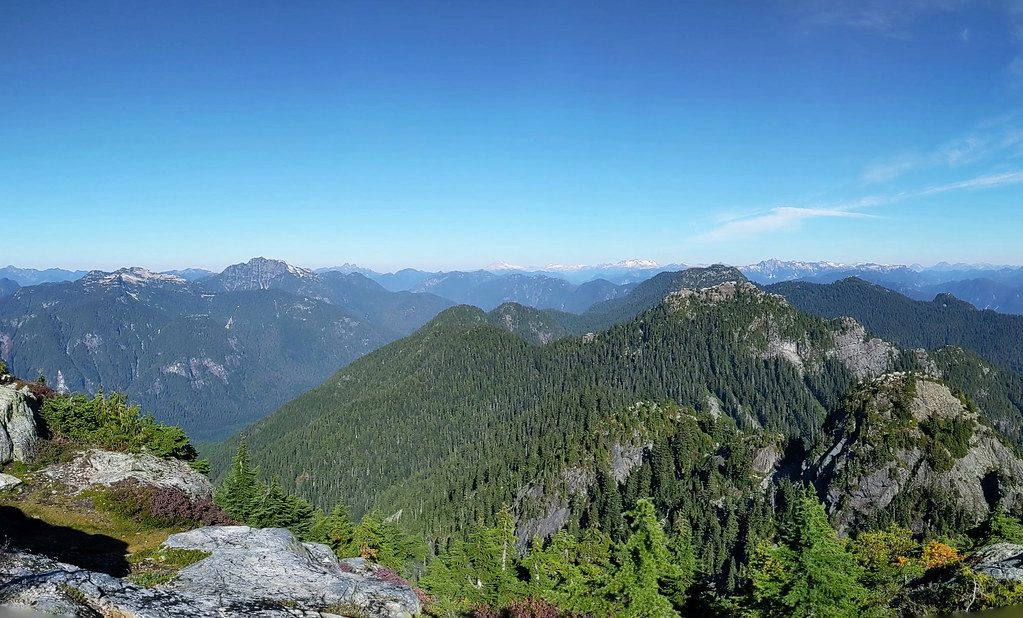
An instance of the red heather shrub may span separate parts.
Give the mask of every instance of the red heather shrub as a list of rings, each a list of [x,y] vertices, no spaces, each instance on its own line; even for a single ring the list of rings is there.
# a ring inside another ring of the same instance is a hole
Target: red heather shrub
[[[422,589],[418,587],[413,587],[413,591],[421,605],[424,607],[434,602],[436,598],[427,593]]]
[[[374,570],[372,574],[374,578],[381,580],[404,585],[410,585],[408,581],[403,578],[398,572],[389,568],[384,567]]]
[[[527,597],[521,599],[517,599],[508,604],[503,610],[495,610],[485,603],[473,607],[473,617],[478,618],[590,618],[589,616],[560,610],[556,605],[541,598]]]
[[[563,613],[553,604],[541,598],[528,597],[524,599],[518,599],[510,603],[505,611],[506,615],[512,618],[558,618],[568,615]]]
[[[185,526],[196,524],[207,525],[224,525],[235,523],[209,499],[193,500],[185,493],[173,488],[141,485],[136,479],[126,479],[112,485],[110,490],[101,500],[101,506],[135,522],[154,527]]]
[[[47,386],[36,383],[29,383],[29,389],[38,400],[42,401],[55,398],[57,394],[53,389]]]
[[[491,609],[489,605],[484,603],[474,607],[473,614],[476,618],[501,618],[500,614],[497,610]]]

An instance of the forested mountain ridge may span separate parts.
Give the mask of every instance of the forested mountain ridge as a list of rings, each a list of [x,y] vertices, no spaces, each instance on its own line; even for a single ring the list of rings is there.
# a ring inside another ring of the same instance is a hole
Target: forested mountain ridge
[[[15,291],[20,287],[18,283],[10,279],[4,278],[0,278],[0,297],[6,296],[13,293]]]
[[[781,295],[800,310],[827,318],[849,315],[873,333],[902,347],[931,349],[949,345],[967,348],[1004,367],[1023,375],[1023,317],[978,310],[968,303],[946,294],[939,295],[930,302],[913,300],[895,291],[853,277],[829,284],[818,284],[802,282],[787,282],[766,286],[764,290]]]
[[[823,423],[825,411],[858,376],[889,369],[902,361],[898,351],[843,320],[829,322],[794,311],[781,297],[765,294],[746,282],[691,293],[681,292],[636,318],[587,337],[566,337],[540,348],[489,324],[484,312],[462,306],[446,311],[418,332],[367,356],[245,431],[250,449],[270,474],[276,474],[303,495],[317,501],[346,500],[358,512],[380,505],[376,497],[394,484],[394,502],[386,501],[387,508],[407,508],[403,517],[414,520],[418,513],[451,521],[446,511],[459,504],[461,526],[508,501],[528,473],[533,479],[544,469],[559,469],[577,453],[580,434],[607,414],[641,400],[673,400],[698,409],[725,413],[744,428],[761,427],[788,436],[812,436]],[[224,464],[237,443],[233,439],[210,454],[215,466]],[[483,485],[492,493],[468,501],[464,492]],[[505,478],[500,489],[483,479]],[[450,491],[434,490],[454,483]]]
[[[826,470],[820,454],[841,451],[834,427],[847,400],[877,380],[901,379],[892,369],[941,371],[955,387],[987,396],[983,407],[947,396],[968,412],[972,434],[965,454],[943,442],[961,433],[927,390],[931,386],[952,393],[934,378],[920,377],[923,402],[906,404],[920,414],[912,433],[923,445],[921,458],[932,472],[949,463],[959,477],[986,480],[994,468],[1004,469],[1005,508],[1013,505],[1012,472],[1022,466],[1017,451],[985,425],[987,415],[1019,428],[1019,397],[1000,391],[1004,375],[1015,376],[964,350],[904,351],[871,336],[851,318],[827,320],[799,312],[781,298],[741,281],[669,293],[658,306],[628,321],[585,337],[568,336],[539,347],[494,325],[503,314],[464,306],[448,309],[414,335],[379,349],[246,430],[246,446],[264,475],[278,477],[286,489],[326,505],[342,498],[357,513],[371,511],[394,518],[407,530],[424,534],[438,553],[463,551],[459,542],[499,517],[510,517],[519,550],[547,551],[543,540],[564,531],[578,540],[597,530],[622,543],[629,536],[626,512],[637,513],[646,497],[659,517],[685,526],[709,595],[745,594],[764,546],[798,518],[803,470]],[[871,494],[857,500],[857,531],[876,531],[890,524],[911,528],[923,535],[964,535],[990,514],[991,503],[939,497],[933,486],[900,481],[893,503]],[[889,474],[888,460],[846,454],[853,480]],[[841,518],[857,491],[821,473],[821,492],[836,491],[831,510]],[[217,468],[238,443],[232,439],[209,454]],[[850,438],[847,453],[863,453]],[[894,432],[879,426],[886,440]]]
[[[697,289],[710,287],[728,281],[748,281],[738,269],[720,264],[716,264],[709,267],[694,267],[679,271],[661,272],[638,284],[627,296],[594,303],[584,312],[583,317],[592,320],[597,329],[604,328],[612,324],[632,318],[641,312],[655,307],[671,292],[687,289]]]
[[[391,293],[358,274],[353,282],[343,275],[317,276],[307,291],[283,289],[273,277],[259,279],[259,271],[233,280],[256,281],[256,285],[235,285],[231,291],[212,278],[194,281],[131,267],[111,273],[95,271],[76,281],[26,287],[0,299],[0,358],[21,375],[45,375],[56,389],[93,392],[97,389],[122,390],[161,420],[182,426],[196,441],[220,439],[316,384],[350,361],[417,328],[450,302],[435,297]]]

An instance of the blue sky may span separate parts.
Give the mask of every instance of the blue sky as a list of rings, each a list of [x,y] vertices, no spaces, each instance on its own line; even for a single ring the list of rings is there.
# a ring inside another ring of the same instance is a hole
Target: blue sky
[[[1023,264],[1023,1],[950,1],[608,2],[60,2],[9,0],[0,7],[0,211],[4,225],[0,265],[110,269],[134,264],[159,269],[197,266],[217,269],[261,254],[311,268],[351,262],[385,271],[396,268],[470,269],[501,260],[525,266],[603,263],[639,257],[665,263],[749,263],[768,258],[930,264],[939,260]]]

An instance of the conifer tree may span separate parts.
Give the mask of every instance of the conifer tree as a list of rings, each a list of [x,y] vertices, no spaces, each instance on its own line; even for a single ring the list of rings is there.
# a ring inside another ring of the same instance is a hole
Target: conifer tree
[[[627,617],[664,616],[678,616],[672,597],[677,593],[675,586],[684,579],[680,568],[673,563],[666,536],[656,516],[653,505],[648,499],[639,499],[635,509],[628,514],[632,519],[632,536],[620,548],[618,552],[616,571],[606,586],[596,592],[613,604],[613,615]]]
[[[375,513],[367,513],[353,530],[352,539],[355,554],[402,573],[410,563],[423,560],[425,556],[425,548],[420,537],[407,535],[392,521],[384,521]]]
[[[753,566],[751,576],[755,601],[764,617],[812,616],[849,617],[859,615],[869,594],[860,581],[863,571],[852,555],[846,551],[829,522],[823,507],[810,489],[796,501],[792,523],[784,529],[780,543],[776,547],[762,547]]]
[[[685,602],[687,592],[694,582],[696,570],[696,561],[695,554],[692,544],[692,531],[688,522],[683,517],[678,517],[674,528],[668,540],[669,559],[676,568],[673,572],[666,574],[663,579],[667,585],[668,594],[677,608]]]
[[[244,437],[242,437],[227,476],[214,496],[215,502],[224,512],[237,521],[248,522],[252,516],[257,501],[264,491],[264,487],[258,479],[258,468],[251,465]]]
[[[999,503],[991,512],[986,520],[979,528],[976,535],[981,545],[1002,542],[1018,544],[1023,543],[1023,524],[1016,518],[1006,513]]]
[[[328,545],[339,558],[353,557],[358,554],[354,539],[354,525],[350,519],[349,507],[343,503],[338,503],[328,516],[317,510],[310,527],[309,536],[312,541]]]
[[[289,512],[287,500],[278,478],[275,474],[268,487],[255,500],[250,517],[246,519],[246,523],[258,528],[277,527],[286,527],[293,522]]]

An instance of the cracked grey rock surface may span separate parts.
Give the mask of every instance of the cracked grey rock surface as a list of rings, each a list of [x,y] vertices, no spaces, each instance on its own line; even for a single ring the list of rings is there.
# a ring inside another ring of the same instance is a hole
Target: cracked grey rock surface
[[[975,553],[971,558],[974,570],[999,580],[1006,580],[1023,581],[1023,545],[1018,545],[1007,543],[997,543],[983,548]]]
[[[137,586],[128,581],[22,552],[0,554],[0,607],[81,616],[103,615],[130,618],[193,618],[197,616],[279,618],[298,616],[326,618],[346,613],[384,618],[403,618],[419,614],[421,610],[418,599],[411,587],[344,571],[335,560],[326,559],[326,546],[300,543],[291,532],[281,529],[253,529],[243,526],[204,528],[171,536],[164,546],[209,551],[212,555],[181,570],[172,581],[149,588]]]
[[[194,470],[185,462],[178,460],[164,460],[147,453],[128,453],[114,452],[97,449],[90,449],[79,454],[70,462],[47,467],[42,471],[48,477],[79,492],[95,485],[109,486],[120,481],[132,478],[137,480],[140,484],[178,489],[186,494],[193,500],[212,498],[214,487],[206,476]]]
[[[0,466],[13,460],[24,461],[31,453],[38,439],[38,429],[35,415],[32,408],[34,397],[27,389],[17,390],[11,385],[2,385],[0,389]]]

